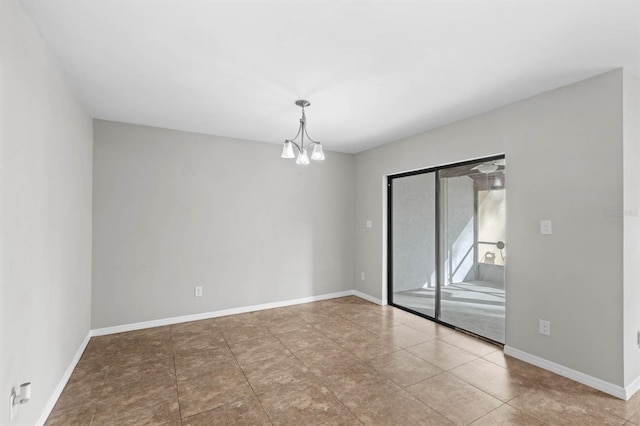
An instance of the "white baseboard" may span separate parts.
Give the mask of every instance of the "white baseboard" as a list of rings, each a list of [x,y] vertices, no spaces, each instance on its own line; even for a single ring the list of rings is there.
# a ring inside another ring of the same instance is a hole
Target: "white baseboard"
[[[545,359],[528,353],[512,347],[505,345],[504,350],[505,354],[521,360],[583,384],[596,389],[613,396],[627,401],[631,395],[627,390],[631,385],[626,389],[603,380]],[[640,387],[640,378],[634,382],[635,386]]]
[[[89,332],[85,337],[60,381],[54,392],[51,396],[41,415],[36,424],[39,426],[44,425],[47,420],[72,374],[90,340],[91,332]]]
[[[629,400],[636,392],[640,391],[640,376],[637,378],[624,388],[625,390],[625,400]]]
[[[348,290],[346,291],[277,302],[262,304],[209,312],[181,316],[128,324],[110,327],[95,329],[91,331],[91,336],[99,336],[168,325],[232,315],[288,306],[312,302],[354,295],[354,290]]]
[[[353,295],[368,301],[382,306],[387,305],[387,300],[385,299],[382,300],[369,295],[365,293],[361,292],[357,290],[353,290]]]

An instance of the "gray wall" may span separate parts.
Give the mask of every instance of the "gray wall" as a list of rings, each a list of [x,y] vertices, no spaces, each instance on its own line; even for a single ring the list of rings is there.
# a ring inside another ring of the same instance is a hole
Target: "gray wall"
[[[509,262],[506,272],[507,308],[506,343],[515,348],[619,385],[623,385],[622,356],[622,281],[622,218],[606,217],[605,209],[623,209],[622,167],[622,72],[618,70],[538,95],[498,109],[361,153],[356,156],[356,270],[366,272],[368,279],[363,282],[356,279],[356,289],[375,297],[383,298],[386,248],[384,222],[385,195],[383,177],[388,174],[466,160],[505,152],[509,171],[509,187],[507,197],[507,238],[509,242]],[[552,219],[554,236],[539,236],[540,219]],[[538,319],[551,320],[552,334],[549,338],[538,334]],[[364,226],[366,219],[372,219],[375,227],[367,230]]]
[[[640,79],[625,71],[623,80],[624,134],[624,271],[624,377],[625,385],[629,385],[636,379],[640,378],[640,351],[638,337],[640,330],[640,261],[640,196]]]
[[[94,187],[92,328],[98,328],[293,299],[353,289],[354,155],[328,152],[326,161],[298,167],[294,161],[280,158],[281,146],[121,123],[94,121]],[[196,285],[203,286],[204,296],[196,299],[192,293]]]
[[[0,316],[0,358],[2,403],[0,407],[0,424],[9,424],[8,399],[11,387],[31,380],[33,388],[31,401],[20,409],[12,424],[31,425],[36,423],[90,328],[92,145],[92,122],[66,82],[58,65],[48,51],[37,30],[16,0],[1,0],[0,5],[0,143],[0,251],[1,255]]]

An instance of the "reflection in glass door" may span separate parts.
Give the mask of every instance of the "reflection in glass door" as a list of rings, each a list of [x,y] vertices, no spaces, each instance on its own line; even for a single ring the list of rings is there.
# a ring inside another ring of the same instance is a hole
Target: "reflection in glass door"
[[[392,224],[390,236],[393,242],[394,260],[391,266],[393,281],[393,301],[397,304],[430,317],[435,317],[436,280],[436,271],[435,216],[436,212],[435,195],[436,174],[434,172],[407,176],[393,182]]]
[[[504,344],[505,306],[506,224],[505,208],[506,164],[503,156],[488,159],[391,176],[388,183],[389,197],[389,299],[391,304]]]

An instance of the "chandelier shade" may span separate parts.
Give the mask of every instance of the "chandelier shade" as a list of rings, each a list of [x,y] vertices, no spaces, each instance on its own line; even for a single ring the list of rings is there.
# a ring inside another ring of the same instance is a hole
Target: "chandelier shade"
[[[289,141],[285,141],[281,157],[286,159],[295,158],[295,155],[293,149],[292,143]]]
[[[325,159],[323,147],[321,143],[310,138],[307,132],[307,127],[305,111],[305,107],[310,106],[310,102],[306,100],[299,100],[294,103],[302,109],[302,115],[299,122],[300,122],[298,132],[294,138],[285,140],[284,143],[281,157],[287,159],[296,158],[296,165],[306,165],[310,163],[309,159],[316,161],[321,161]],[[298,155],[296,156],[294,151],[294,147],[297,149]],[[298,137],[300,138],[299,143],[295,142]],[[311,155],[309,156],[308,150],[311,150]]]

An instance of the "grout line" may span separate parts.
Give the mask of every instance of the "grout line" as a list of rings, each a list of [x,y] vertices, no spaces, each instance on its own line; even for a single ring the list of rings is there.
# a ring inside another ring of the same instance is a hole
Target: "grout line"
[[[174,339],[174,331],[172,326],[168,326],[170,327],[170,335],[172,354],[172,361],[173,365],[175,382],[177,399],[178,405],[178,411],[180,424],[182,425],[182,410],[180,400],[180,392],[178,384],[177,371],[175,359],[174,342],[173,337]]]
[[[116,350],[112,354],[108,356],[107,368],[101,383],[100,386],[100,394],[96,400],[94,404],[93,414],[92,415],[89,424],[94,424],[94,421],[96,414],[104,393],[104,388],[109,377],[109,373],[112,368],[113,358],[118,351],[118,346],[116,346]],[[118,333],[117,338],[119,342],[120,336]],[[89,342],[89,345],[94,338],[92,337]],[[82,357],[79,359],[82,360]]]
[[[235,354],[231,349],[226,337],[225,338],[224,333],[222,330],[221,333],[225,342],[237,365],[244,377],[246,382],[249,386],[253,392],[254,396],[270,423],[273,425],[273,421],[267,410],[265,408],[260,400],[256,391],[254,387],[251,383],[246,375],[245,371],[239,363]],[[262,324],[260,320],[253,312],[251,313],[258,322],[258,324]],[[271,332],[270,331],[267,327],[267,331]],[[238,401],[233,402],[229,404],[231,404]]]

